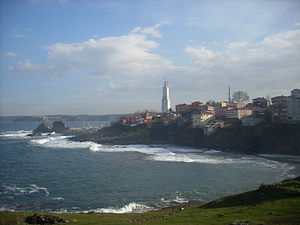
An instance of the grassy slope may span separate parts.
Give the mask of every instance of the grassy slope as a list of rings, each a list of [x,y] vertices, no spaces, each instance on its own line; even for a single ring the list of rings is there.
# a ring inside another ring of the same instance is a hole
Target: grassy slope
[[[228,224],[237,220],[247,220],[251,224],[262,224],[293,225],[300,224],[300,181],[292,181],[269,185],[265,185],[257,190],[243,193],[222,198],[209,203],[203,206],[195,208],[187,208],[183,210],[179,210],[174,208],[166,209],[140,214],[96,214],[59,214],[70,221],[69,225],[82,225],[117,224],[121,225],[132,224],[182,224],[186,225],[190,224],[219,225]],[[26,213],[0,212],[0,224],[6,225],[23,224],[24,218],[34,213]]]

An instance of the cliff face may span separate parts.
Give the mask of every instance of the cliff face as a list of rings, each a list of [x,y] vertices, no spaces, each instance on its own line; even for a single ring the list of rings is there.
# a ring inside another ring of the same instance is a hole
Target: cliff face
[[[291,154],[300,155],[300,124],[265,124],[252,127],[248,127],[234,126],[221,129],[213,135],[208,137],[203,135],[203,131],[199,128],[179,127],[170,125],[168,126],[164,126],[157,124],[149,128],[145,126],[133,127],[126,127],[119,125],[115,125],[111,127],[106,127],[93,134],[82,135],[72,138],[72,140],[79,141],[93,141],[98,143],[113,144],[172,144],[206,148],[219,149],[225,151],[240,152],[253,154],[264,153]]]

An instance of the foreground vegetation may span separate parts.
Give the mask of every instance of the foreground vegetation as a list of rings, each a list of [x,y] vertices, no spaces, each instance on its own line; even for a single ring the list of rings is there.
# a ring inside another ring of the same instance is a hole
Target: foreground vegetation
[[[69,221],[68,225],[98,225],[103,224],[108,225],[112,224],[116,225],[137,224],[153,225],[162,224],[182,224],[186,225],[190,224],[213,225],[223,225],[230,224],[237,221],[248,221],[245,223],[256,225],[261,224],[268,225],[272,224],[277,225],[300,225],[300,184],[299,177],[293,180],[289,180],[279,183],[267,185],[262,185],[256,190],[226,197],[204,204],[193,204],[159,210],[146,213],[110,214],[90,213],[86,214],[82,213],[46,214],[57,215]],[[24,222],[26,217],[33,214],[32,212],[0,212],[0,225],[26,224]]]

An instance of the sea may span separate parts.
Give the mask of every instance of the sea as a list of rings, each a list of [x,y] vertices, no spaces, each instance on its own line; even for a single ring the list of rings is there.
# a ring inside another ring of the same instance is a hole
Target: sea
[[[69,136],[54,133],[50,136],[32,137],[27,136],[40,123],[22,122],[6,122],[0,124],[0,211],[34,211],[57,212],[87,212],[92,211],[106,213],[119,213],[144,212],[189,202],[206,202],[220,197],[254,189],[263,183],[271,183],[280,181],[300,175],[300,157],[285,155],[257,155],[233,154],[211,149],[200,149],[169,145],[103,145],[91,142],[76,142],[68,140]],[[79,121],[75,122],[67,122],[68,127],[81,127],[89,125],[107,126],[110,122],[100,121],[94,121],[86,122]]]

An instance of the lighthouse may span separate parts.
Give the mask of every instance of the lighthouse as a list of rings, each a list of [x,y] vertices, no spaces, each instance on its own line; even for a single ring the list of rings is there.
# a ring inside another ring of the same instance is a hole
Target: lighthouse
[[[169,90],[168,83],[165,79],[164,86],[162,88],[162,113],[168,113],[170,108],[170,103]]]

